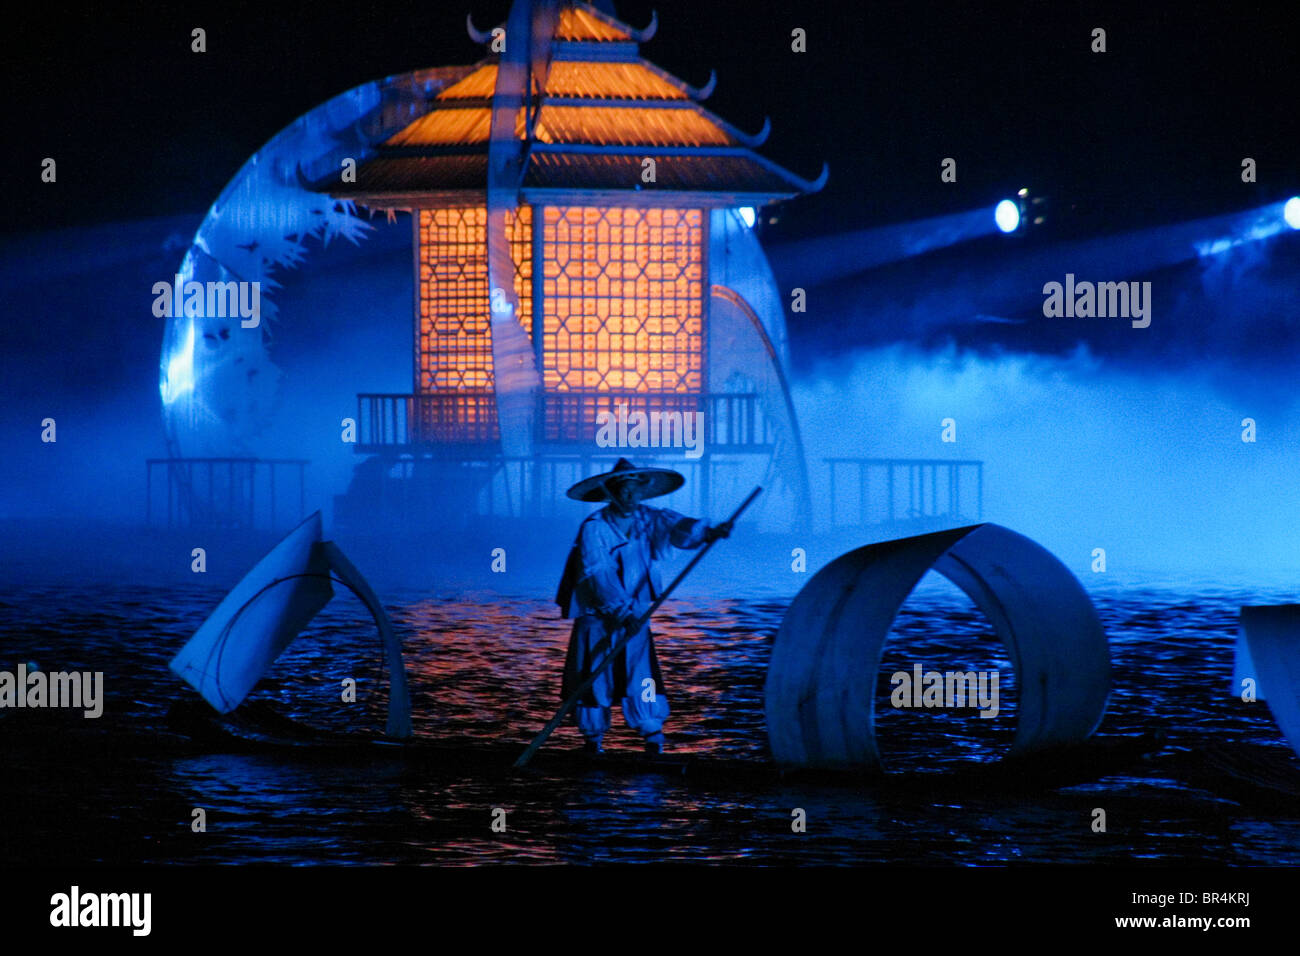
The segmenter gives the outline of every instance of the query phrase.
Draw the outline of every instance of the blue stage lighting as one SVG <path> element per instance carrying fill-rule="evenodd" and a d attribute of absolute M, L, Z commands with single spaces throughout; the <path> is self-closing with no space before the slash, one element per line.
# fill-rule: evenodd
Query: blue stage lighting
<path fill-rule="evenodd" d="M 756 209 L 753 207 L 742 207 L 738 210 L 742 220 L 747 227 L 753 228 L 756 220 Z"/>
<path fill-rule="evenodd" d="M 1291 197 L 1285 204 L 1283 210 L 1283 217 L 1287 224 L 1290 228 L 1300 230 L 1300 197 Z"/>
<path fill-rule="evenodd" d="M 1010 199 L 1004 199 L 995 207 L 995 221 L 998 228 L 1004 233 L 1011 233 L 1018 228 L 1020 221 L 1020 213 L 1018 205 Z"/>

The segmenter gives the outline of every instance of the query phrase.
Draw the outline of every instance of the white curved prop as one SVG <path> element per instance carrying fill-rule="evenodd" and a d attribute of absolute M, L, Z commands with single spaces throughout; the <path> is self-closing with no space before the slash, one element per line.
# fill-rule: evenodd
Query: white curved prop
<path fill-rule="evenodd" d="M 304 182 L 342 173 L 344 159 L 360 162 L 373 152 L 371 146 L 429 110 L 434 92 L 464 75 L 467 70 L 431 70 L 403 74 L 357 86 L 308 111 L 278 133 L 245 162 L 211 206 L 174 275 L 158 277 L 173 282 L 258 282 L 260 313 L 255 323 L 236 318 L 173 314 L 165 319 L 160 367 L 162 410 L 171 455 L 220 456 L 265 453 L 253 439 L 269 426 L 277 402 L 280 372 L 270 356 L 270 329 L 277 311 L 271 297 L 279 285 L 274 276 L 303 262 L 309 253 L 308 236 L 316 236 L 324 245 L 338 236 L 356 244 L 371 230 L 350 201 L 335 200 L 305 187 Z"/>
<path fill-rule="evenodd" d="M 219 713 L 227 713 L 238 707 L 277 658 L 333 596 L 328 563 L 318 549 L 322 531 L 320 513 L 314 513 L 293 530 L 240 580 L 170 663 L 170 669 L 193 686 Z"/>
<path fill-rule="evenodd" d="M 1240 634 L 1238 645 L 1235 694 L 1241 694 L 1241 677 L 1254 677 L 1256 700 L 1264 700 L 1266 692 L 1269 707 L 1277 724 L 1295 752 L 1300 756 L 1300 604 L 1241 607 Z"/>
<path fill-rule="evenodd" d="M 1018 676 L 1018 725 L 1011 753 L 1017 755 L 1085 741 L 1103 718 L 1110 685 L 1109 651 L 1105 635 L 1088 595 L 1073 574 L 1050 553 L 1028 538 L 995 524 L 983 524 L 870 545 L 842 555 L 817 573 L 794 599 L 783 620 L 772 653 L 766 687 L 766 711 L 771 749 L 777 763 L 792 766 L 881 769 L 874 731 L 874 691 L 885 640 L 901 604 L 928 570 L 938 571 L 963 590 L 984 613 L 1008 649 Z"/>
<path fill-rule="evenodd" d="M 767 529 L 805 528 L 810 523 L 811 501 L 803 443 L 781 360 L 758 315 L 745 299 L 730 288 L 715 285 L 710 289 L 708 382 L 713 393 L 757 392 L 762 415 L 774 432 L 774 448 L 761 481 L 776 504 L 764 510 L 762 525 Z"/>
<path fill-rule="evenodd" d="M 289 533 L 239 581 L 169 664 L 170 670 L 192 685 L 219 713 L 228 713 L 239 706 L 272 664 L 333 596 L 331 571 L 362 600 L 376 621 L 385 650 L 389 671 L 388 737 L 402 739 L 412 736 L 410 696 L 398 638 L 377 596 L 363 577 L 333 542 L 322 541 L 321 512 L 315 512 Z"/>

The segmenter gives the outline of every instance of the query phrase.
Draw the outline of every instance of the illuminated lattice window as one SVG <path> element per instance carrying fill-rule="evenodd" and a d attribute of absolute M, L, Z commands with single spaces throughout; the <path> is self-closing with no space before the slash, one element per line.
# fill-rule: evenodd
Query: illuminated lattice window
<path fill-rule="evenodd" d="M 417 390 L 423 394 L 453 390 L 491 390 L 493 380 L 486 245 L 486 209 L 482 207 L 455 207 L 419 210 L 418 225 L 419 296 Z M 525 329 L 531 329 L 532 223 L 531 207 L 523 206 L 516 212 L 508 213 L 506 230 L 514 264 L 515 291 L 520 303 L 520 320 Z"/>
<path fill-rule="evenodd" d="M 544 282 L 542 371 L 547 391 L 629 391 L 659 393 L 701 392 L 703 385 L 703 213 L 698 209 L 607 207 L 545 207 L 543 217 Z"/>

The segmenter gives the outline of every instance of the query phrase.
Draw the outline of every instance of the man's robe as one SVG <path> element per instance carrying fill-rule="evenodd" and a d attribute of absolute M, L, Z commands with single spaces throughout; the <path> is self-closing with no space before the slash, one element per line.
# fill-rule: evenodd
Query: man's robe
<path fill-rule="evenodd" d="M 691 549 L 701 546 L 709 526 L 704 520 L 685 517 L 674 511 L 641 504 L 637 509 L 626 537 L 612 525 L 609 505 L 593 513 L 583 522 L 568 559 L 556 598 L 563 617 L 575 619 L 566 658 L 561 695 L 565 699 L 622 635 L 616 624 L 626 615 L 641 616 L 661 593 L 662 586 L 657 564 L 672 547 Z M 611 702 L 598 701 L 590 688 L 580 702 L 585 706 L 606 706 L 639 689 L 639 681 L 648 676 L 654 680 L 655 693 L 663 693 L 663 681 L 648 624 L 619 653 L 610 668 L 615 682 Z M 648 650 L 648 673 L 636 673 Z"/>

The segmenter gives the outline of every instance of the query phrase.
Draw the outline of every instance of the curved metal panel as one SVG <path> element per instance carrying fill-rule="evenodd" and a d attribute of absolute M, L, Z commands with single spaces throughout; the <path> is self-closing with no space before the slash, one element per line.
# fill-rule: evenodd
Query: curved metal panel
<path fill-rule="evenodd" d="M 242 578 L 171 661 L 169 669 L 193 686 L 218 712 L 228 713 L 241 703 L 280 654 L 333 596 L 328 565 L 316 547 L 321 539 L 321 514 L 317 511 L 295 528 Z"/>
<path fill-rule="evenodd" d="M 726 286 L 712 285 L 711 292 L 708 361 L 708 379 L 714 392 L 757 390 L 763 417 L 774 427 L 775 445 L 768 462 L 767 471 L 760 483 L 770 488 L 778 477 L 784 493 L 791 499 L 785 523 L 797 528 L 807 527 L 811 519 L 811 496 L 804 448 L 796 414 L 781 360 L 759 317 L 743 296 Z"/>
<path fill-rule="evenodd" d="M 718 208 L 710 212 L 709 235 L 709 280 L 713 285 L 726 287 L 744 299 L 748 306 L 759 318 L 783 370 L 788 368 L 789 362 L 785 305 L 763 248 L 752 228 L 746 226 L 735 209 Z"/>
<path fill-rule="evenodd" d="M 900 606 L 928 569 L 942 574 L 963 590 L 982 609 L 1007 648 L 1019 677 L 1020 697 L 1013 755 L 1086 740 L 1103 719 L 1110 683 L 1109 650 L 1103 630 L 1088 595 L 1068 568 L 1035 542 L 998 525 L 984 524 L 869 545 L 841 556 L 817 573 L 794 599 L 784 618 L 772 653 L 766 687 L 766 711 L 771 748 L 776 761 L 784 765 L 881 769 L 874 731 L 874 688 L 885 641 Z"/>
<path fill-rule="evenodd" d="M 1242 664 L 1243 676 L 1256 677 L 1256 699 L 1263 699 L 1266 691 L 1269 707 L 1277 724 L 1295 752 L 1300 756 L 1300 605 L 1287 605 L 1242 607 L 1240 618 L 1241 630 L 1247 654 Z M 1239 683 L 1235 693 L 1241 693 Z"/>

